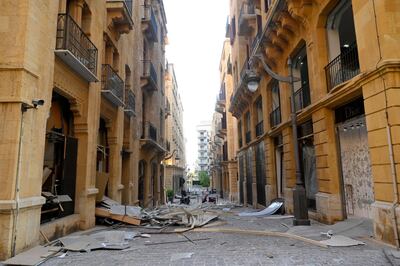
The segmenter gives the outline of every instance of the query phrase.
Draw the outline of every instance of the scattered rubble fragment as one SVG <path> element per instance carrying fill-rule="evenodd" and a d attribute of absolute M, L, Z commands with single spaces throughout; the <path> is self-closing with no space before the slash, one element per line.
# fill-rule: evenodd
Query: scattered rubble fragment
<path fill-rule="evenodd" d="M 283 206 L 283 201 L 273 201 L 268 207 L 263 210 L 255 212 L 242 212 L 238 214 L 239 216 L 248 217 L 254 217 L 263 216 L 272 215 L 278 212 Z"/>

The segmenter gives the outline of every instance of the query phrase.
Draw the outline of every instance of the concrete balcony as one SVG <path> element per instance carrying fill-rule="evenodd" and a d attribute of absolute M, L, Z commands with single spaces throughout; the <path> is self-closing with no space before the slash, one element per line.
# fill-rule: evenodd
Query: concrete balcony
<path fill-rule="evenodd" d="M 150 92 L 159 90 L 158 89 L 158 76 L 155 68 L 153 64 L 150 60 L 143 60 L 143 72 L 141 76 L 141 87 L 146 90 L 150 91 Z"/>
<path fill-rule="evenodd" d="M 140 143 L 142 148 L 145 149 L 153 149 L 158 151 L 159 152 L 166 152 L 167 150 L 164 144 L 163 140 L 159 135 L 158 129 L 150 122 L 148 121 L 144 123 L 141 139 L 140 137 Z"/>
<path fill-rule="evenodd" d="M 132 17 L 132 10 L 133 6 L 132 4 L 132 0 L 107 0 L 106 4 L 108 24 L 113 26 L 119 34 L 126 34 L 130 32 L 133 28 L 134 23 Z"/>
<path fill-rule="evenodd" d="M 238 35 L 241 36 L 246 36 L 251 34 L 254 29 L 256 29 L 257 25 L 257 21 L 255 9 L 255 5 L 252 3 L 247 3 L 245 0 L 242 4 L 239 15 L 238 24 Z"/>
<path fill-rule="evenodd" d="M 127 88 L 126 90 L 125 88 L 125 106 L 124 111 L 129 117 L 136 116 L 135 105 L 135 96 L 131 89 Z"/>
<path fill-rule="evenodd" d="M 101 90 L 102 96 L 108 100 L 113 104 L 116 106 L 124 106 L 124 83 L 123 81 L 116 72 L 110 65 L 106 64 L 102 65 L 102 80 L 101 78 L 102 85 Z"/>
<path fill-rule="evenodd" d="M 155 15 L 152 7 L 148 5 L 143 5 L 142 29 L 147 39 L 152 42 L 158 42 L 158 27 Z"/>
<path fill-rule="evenodd" d="M 97 66 L 97 57 L 98 51 L 95 45 L 90 40 L 75 21 L 67 14 L 58 14 L 56 42 L 55 55 L 61 59 L 66 64 L 85 80 L 88 82 L 93 82 L 98 81 L 96 74 Z"/>

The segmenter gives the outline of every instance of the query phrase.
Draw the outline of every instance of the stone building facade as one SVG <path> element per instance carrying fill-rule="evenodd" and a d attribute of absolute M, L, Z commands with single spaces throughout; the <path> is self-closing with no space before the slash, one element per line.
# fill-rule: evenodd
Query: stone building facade
<path fill-rule="evenodd" d="M 231 54 L 231 48 L 229 39 L 224 41 L 220 62 L 220 75 L 221 85 L 219 93 L 217 97 L 211 132 L 213 132 L 210 140 L 211 144 L 212 161 L 211 164 L 212 183 L 214 188 L 218 191 L 223 198 L 233 201 L 238 201 L 239 197 L 238 191 L 236 154 L 237 148 L 237 127 L 236 119 L 229 113 L 227 108 L 230 104 L 230 98 L 233 92 Z"/>
<path fill-rule="evenodd" d="M 164 162 L 165 170 L 164 181 L 165 179 L 165 190 L 173 190 L 175 194 L 180 192 L 183 187 L 186 177 L 186 162 L 185 139 L 183 129 L 183 107 L 178 88 L 178 85 L 173 64 L 167 64 L 165 79 L 166 85 L 166 104 L 167 108 L 166 131 L 166 145 L 168 153 Z"/>
<path fill-rule="evenodd" d="M 287 211 L 293 212 L 293 189 L 296 184 L 290 106 L 291 89 L 290 76 L 294 77 L 294 112 L 296 117 L 302 180 L 305 186 L 309 217 L 328 223 L 333 223 L 351 216 L 365 217 L 373 220 L 376 239 L 399 245 L 398 237 L 400 212 L 398 195 L 400 162 L 399 147 L 399 98 L 400 56 L 398 46 L 400 33 L 396 23 L 400 16 L 400 2 L 393 0 L 354 0 L 350 1 L 330 0 L 274 0 L 270 1 L 250 0 L 232 0 L 230 7 L 230 21 L 229 26 L 232 58 L 234 91 L 228 110 L 237 118 L 238 140 L 239 193 L 241 201 L 255 207 L 265 206 L 274 198 L 284 198 Z M 286 82 L 278 81 L 275 74 L 286 78 Z"/>
<path fill-rule="evenodd" d="M 166 149 L 164 140 L 164 85 L 166 20 L 162 1 L 99 0 L 39 0 L 35 1 L 5 0 L 0 2 L 0 76 L 0 121 L 3 126 L 0 132 L 0 142 L 3 151 L 0 162 L 2 190 L 0 194 L 0 259 L 4 259 L 40 241 L 39 230 L 51 239 L 79 229 L 86 229 L 95 226 L 95 204 L 105 195 L 119 202 L 135 205 L 153 205 L 162 200 L 161 163 Z M 54 198 L 60 199 L 61 204 L 54 204 Z"/>

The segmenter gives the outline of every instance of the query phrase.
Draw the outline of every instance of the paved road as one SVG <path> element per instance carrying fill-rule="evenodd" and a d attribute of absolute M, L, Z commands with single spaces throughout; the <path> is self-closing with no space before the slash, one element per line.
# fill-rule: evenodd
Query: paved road
<path fill-rule="evenodd" d="M 123 251 L 95 251 L 88 253 L 70 253 L 64 258 L 55 258 L 48 261 L 43 265 L 169 265 L 364 265 L 391 265 L 383 252 L 383 248 L 388 248 L 363 239 L 367 244 L 363 246 L 340 248 L 323 248 L 299 241 L 280 237 L 266 237 L 219 233 L 210 233 L 188 232 L 184 235 L 193 240 L 208 238 L 210 239 L 202 241 L 195 241 L 195 244 L 188 242 L 150 246 L 147 244 L 167 241 L 186 240 L 184 236 L 175 234 L 153 235 L 150 239 L 136 238 L 131 242 L 131 248 Z M 244 218 L 228 213 L 222 213 L 221 219 L 228 222 L 222 227 L 231 227 L 247 229 L 280 231 L 285 232 L 288 228 L 281 223 L 291 226 L 291 218 L 275 220 L 260 218 Z M 319 224 L 313 223 L 318 228 Z M 120 229 L 124 230 L 134 230 L 132 229 Z"/>

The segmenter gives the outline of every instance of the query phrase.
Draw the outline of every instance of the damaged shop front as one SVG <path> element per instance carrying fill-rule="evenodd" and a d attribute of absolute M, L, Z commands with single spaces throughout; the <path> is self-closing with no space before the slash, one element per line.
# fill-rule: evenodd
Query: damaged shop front
<path fill-rule="evenodd" d="M 47 122 L 46 133 L 45 149 L 43 167 L 42 192 L 42 196 L 46 198 L 46 203 L 42 206 L 41 215 L 41 223 L 44 223 L 73 214 L 75 210 L 75 198 L 77 163 L 78 139 L 74 137 L 74 130 L 73 115 L 70 109 L 70 104 L 66 98 L 55 92 L 53 92 L 49 118 Z"/>

